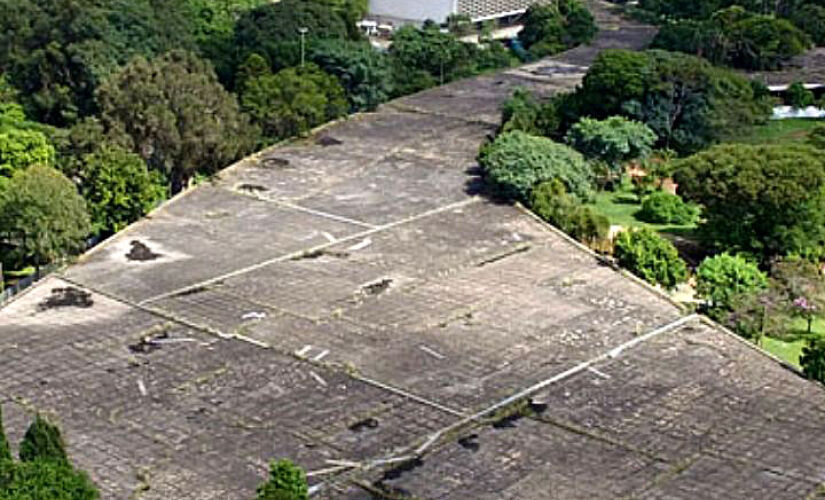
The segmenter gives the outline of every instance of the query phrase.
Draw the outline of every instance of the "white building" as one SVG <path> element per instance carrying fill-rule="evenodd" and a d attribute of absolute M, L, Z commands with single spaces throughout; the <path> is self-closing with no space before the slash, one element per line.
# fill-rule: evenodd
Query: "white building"
<path fill-rule="evenodd" d="M 529 5 L 550 0 L 369 0 L 370 16 L 403 22 L 413 22 L 420 23 L 429 19 L 442 24 L 450 14 L 464 14 L 470 17 L 473 22 L 503 18 L 523 13 Z"/>

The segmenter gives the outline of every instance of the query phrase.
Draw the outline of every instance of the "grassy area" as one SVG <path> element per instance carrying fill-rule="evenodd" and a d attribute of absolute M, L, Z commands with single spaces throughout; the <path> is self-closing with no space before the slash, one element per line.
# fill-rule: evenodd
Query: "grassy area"
<path fill-rule="evenodd" d="M 734 142 L 739 142 L 751 144 L 784 144 L 805 142 L 811 130 L 818 125 L 825 125 L 825 120 L 811 119 L 788 119 L 786 120 L 770 120 L 767 124 L 755 127 L 746 134 L 740 137 L 733 138 Z"/>
<path fill-rule="evenodd" d="M 770 337 L 764 337 L 760 344 L 762 348 L 793 365 L 800 369 L 799 359 L 803 348 L 807 344 L 807 340 L 811 337 L 825 337 L 825 320 L 816 318 L 812 325 L 812 330 L 811 334 L 807 334 L 807 323 L 804 319 L 798 318 L 792 325 L 793 333 L 783 340 Z"/>
<path fill-rule="evenodd" d="M 653 224 L 644 222 L 634 216 L 640 210 L 641 206 L 629 183 L 625 183 L 618 189 L 611 192 L 606 191 L 597 193 L 594 201 L 591 205 L 595 211 L 607 217 L 612 225 L 620 225 L 626 227 L 647 227 L 660 232 L 677 233 L 685 233 L 695 229 L 696 225 Z"/>

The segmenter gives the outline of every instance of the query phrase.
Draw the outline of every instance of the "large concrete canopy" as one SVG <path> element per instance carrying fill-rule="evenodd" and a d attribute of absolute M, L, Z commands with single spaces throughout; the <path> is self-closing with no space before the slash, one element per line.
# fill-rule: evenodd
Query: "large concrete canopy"
<path fill-rule="evenodd" d="M 0 311 L 0 398 L 12 443 L 17 443 L 34 411 L 46 413 L 61 422 L 73 459 L 92 474 L 106 498 L 177 499 L 250 499 L 271 458 L 290 458 L 313 473 L 309 480 L 323 498 L 370 500 L 380 490 L 422 499 L 721 498 L 802 498 L 820 493 L 825 479 L 825 392 L 739 339 L 682 311 L 661 295 L 610 268 L 528 213 L 480 197 L 476 154 L 480 143 L 496 128 L 499 103 L 519 85 L 547 94 L 575 87 L 591 58 L 603 47 L 639 48 L 652 33 L 648 28 L 620 21 L 594 2 L 603 30 L 595 44 L 519 70 L 462 81 L 387 104 L 378 112 L 344 120 L 306 140 L 266 150 L 223 172 L 217 179 L 178 198 L 88 254 L 60 276 L 51 277 Z M 532 412 L 502 403 L 532 387 Z"/>

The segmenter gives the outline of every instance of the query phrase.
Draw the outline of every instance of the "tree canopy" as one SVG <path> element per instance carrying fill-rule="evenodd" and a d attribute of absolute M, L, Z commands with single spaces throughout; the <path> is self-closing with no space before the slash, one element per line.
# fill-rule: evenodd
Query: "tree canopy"
<path fill-rule="evenodd" d="M 22 256 L 37 265 L 49 263 L 67 254 L 84 249 L 84 239 L 89 235 L 91 228 L 85 202 L 71 182 L 59 172 L 50 167 L 39 165 L 35 165 L 16 172 L 0 191 L 0 238 Z"/>
<path fill-rule="evenodd" d="M 210 65 L 189 52 L 173 51 L 151 60 L 140 57 L 134 59 L 100 87 L 98 94 L 102 113 L 101 120 L 107 130 L 123 131 L 132 139 L 135 153 L 141 156 L 150 166 L 167 174 L 170 179 L 173 193 L 179 191 L 195 173 L 212 173 L 234 161 L 250 150 L 256 139 L 256 134 L 242 113 L 235 98 L 220 85 Z"/>
<path fill-rule="evenodd" d="M 579 153 L 569 147 L 546 138 L 532 136 L 520 131 L 514 131 L 502 134 L 482 149 L 479 159 L 488 180 L 500 195 L 508 199 L 527 201 L 533 187 L 542 182 L 558 179 L 568 191 L 581 199 L 586 199 L 590 196 L 593 173 L 590 166 Z"/>
<path fill-rule="evenodd" d="M 613 116 L 603 120 L 598 120 L 584 117 L 570 129 L 566 137 L 566 142 L 589 159 L 596 159 L 606 162 L 615 171 L 620 173 L 622 164 L 628 161 L 645 158 L 649 155 L 657 138 L 654 132 L 645 124 L 627 119 L 621 116 Z"/>
<path fill-rule="evenodd" d="M 767 100 L 756 94 L 751 84 L 744 78 L 728 70 L 713 67 L 707 62 L 693 56 L 655 50 L 644 52 L 634 52 L 623 50 L 606 50 L 601 52 L 587 72 L 582 86 L 577 93 L 580 115 L 598 118 L 620 115 L 642 122 L 651 128 L 659 138 L 659 146 L 670 148 L 682 153 L 694 152 L 733 135 L 747 127 L 765 121 L 769 115 L 771 106 Z"/>
<path fill-rule="evenodd" d="M 663 238 L 650 229 L 645 228 L 636 230 L 624 231 L 616 236 L 614 254 L 618 264 L 646 281 L 670 289 L 687 279 L 687 267 L 685 263 L 680 257 L 676 249 L 671 242 Z"/>
<path fill-rule="evenodd" d="M 580 0 L 561 0 L 548 4 L 534 4 L 529 7 L 523 17 L 523 29 L 518 33 L 518 38 L 524 48 L 528 50 L 532 56 L 538 58 L 557 53 L 582 43 L 589 42 L 597 31 L 593 16 Z"/>
<path fill-rule="evenodd" d="M 323 72 L 315 64 L 308 64 L 301 68 L 290 68 L 282 70 L 275 75 L 265 74 L 245 81 L 242 99 L 243 108 L 261 128 L 265 136 L 274 139 L 280 139 L 302 134 L 316 126 L 345 114 L 348 108 L 344 91 L 335 78 Z"/>
<path fill-rule="evenodd" d="M 269 477 L 267 481 L 258 486 L 256 500 L 306 500 L 308 497 L 308 488 L 306 476 L 303 470 L 289 460 L 272 461 L 270 464 Z"/>
<path fill-rule="evenodd" d="M 729 144 L 717 146 L 676 163 L 675 179 L 684 197 L 703 206 L 706 219 L 700 226 L 704 237 L 713 245 L 723 250 L 749 252 L 764 260 L 789 253 L 808 254 L 819 252 L 825 242 L 825 162 L 820 151 L 806 146 L 754 145 Z"/>

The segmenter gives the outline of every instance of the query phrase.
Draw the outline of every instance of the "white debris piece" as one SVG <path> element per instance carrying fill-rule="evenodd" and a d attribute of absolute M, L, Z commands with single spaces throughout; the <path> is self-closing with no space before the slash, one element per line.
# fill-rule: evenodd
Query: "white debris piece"
<path fill-rule="evenodd" d="M 259 320 L 263 319 L 267 317 L 267 314 L 263 312 L 252 311 L 245 314 L 242 317 L 243 320 Z"/>
<path fill-rule="evenodd" d="M 138 379 L 137 382 L 138 388 L 140 393 L 143 397 L 147 396 L 148 393 L 144 383 L 142 379 Z"/>
<path fill-rule="evenodd" d="M 372 244 L 372 238 L 368 237 L 366 238 L 360 242 L 348 248 L 349 251 L 356 251 L 361 250 L 367 247 Z"/>

